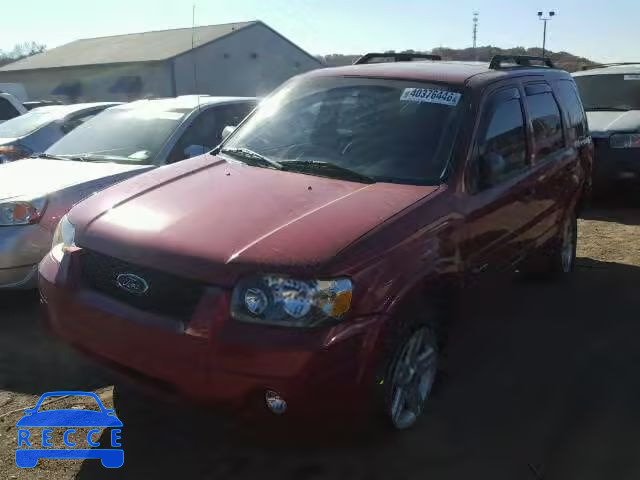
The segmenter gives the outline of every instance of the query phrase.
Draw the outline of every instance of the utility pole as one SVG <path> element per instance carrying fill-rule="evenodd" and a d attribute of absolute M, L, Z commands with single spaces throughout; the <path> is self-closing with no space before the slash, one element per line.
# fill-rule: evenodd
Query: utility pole
<path fill-rule="evenodd" d="M 473 46 L 474 56 L 476 61 L 478 60 L 477 45 L 477 34 L 479 18 L 479 12 L 474 12 L 473 15 Z"/>
<path fill-rule="evenodd" d="M 543 12 L 539 10 L 538 15 L 539 20 L 544 21 L 543 38 L 542 57 L 545 57 L 546 51 L 546 46 L 547 26 L 547 22 L 551 20 L 556 14 L 555 11 L 550 11 L 546 17 Z"/>

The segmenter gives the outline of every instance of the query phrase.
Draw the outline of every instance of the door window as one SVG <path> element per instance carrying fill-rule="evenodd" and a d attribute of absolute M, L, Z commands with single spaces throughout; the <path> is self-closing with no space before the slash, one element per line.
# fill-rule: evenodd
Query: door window
<path fill-rule="evenodd" d="M 543 160 L 552 154 L 560 150 L 564 147 L 564 142 L 561 117 L 560 111 L 557 103 L 553 95 L 550 91 L 545 91 L 547 92 L 526 96 L 527 106 L 533 129 L 534 153 L 537 160 Z"/>
<path fill-rule="evenodd" d="M 246 115 L 254 108 L 255 103 L 244 103 L 240 104 L 223 105 L 205 110 L 189 125 L 176 144 L 169 156 L 168 162 L 171 163 L 195 156 L 203 154 L 215 148 L 222 141 L 222 132 L 225 127 L 229 125 L 236 125 L 241 122 Z"/>
<path fill-rule="evenodd" d="M 476 179 L 476 190 L 482 190 L 490 188 L 516 175 L 527 167 L 527 153 L 525 125 L 520 98 L 511 98 L 498 101 L 488 115 L 487 120 L 483 123 L 487 126 L 479 146 L 479 154 L 472 177 Z"/>
<path fill-rule="evenodd" d="M 0 98 L 0 121 L 8 120 L 16 117 L 20 114 L 16 108 L 5 98 Z"/>

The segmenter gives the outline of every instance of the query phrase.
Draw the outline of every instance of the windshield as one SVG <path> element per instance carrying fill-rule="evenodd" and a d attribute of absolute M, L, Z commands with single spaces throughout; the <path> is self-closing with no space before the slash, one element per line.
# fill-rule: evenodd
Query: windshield
<path fill-rule="evenodd" d="M 640 110 L 640 76 L 636 75 L 612 74 L 606 74 L 603 75 L 577 76 L 575 80 L 581 95 L 585 110 Z"/>
<path fill-rule="evenodd" d="M 318 175 L 348 171 L 372 180 L 412 184 L 438 184 L 451 154 L 462 95 L 449 87 L 417 82 L 360 78 L 321 77 L 293 81 L 262 103 L 256 113 L 223 144 L 223 152 L 238 149 L 245 149 L 279 163 L 285 169 Z M 332 169 L 308 167 L 314 164 L 330 164 Z"/>
<path fill-rule="evenodd" d="M 127 109 L 118 108 L 105 111 L 78 127 L 47 150 L 46 154 L 61 156 L 82 156 L 89 161 L 105 160 L 118 162 L 148 164 L 153 163 L 154 158 L 170 136 L 180 124 L 185 114 L 181 112 L 164 112 L 146 108 L 133 108 Z"/>
<path fill-rule="evenodd" d="M 62 109 L 41 111 L 35 110 L 9 120 L 0 124 L 0 138 L 19 138 L 25 136 L 54 121 L 64 117 L 65 111 Z"/>

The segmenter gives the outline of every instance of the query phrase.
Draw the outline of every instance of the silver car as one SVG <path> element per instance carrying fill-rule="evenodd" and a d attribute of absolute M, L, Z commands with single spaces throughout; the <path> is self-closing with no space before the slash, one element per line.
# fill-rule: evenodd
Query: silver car
<path fill-rule="evenodd" d="M 43 106 L 0 124 L 0 163 L 5 163 L 43 152 L 53 144 L 77 127 L 107 108 L 120 104 L 113 102 L 101 102 L 66 105 Z"/>
<path fill-rule="evenodd" d="M 154 168 L 205 153 L 220 143 L 225 125 L 237 125 L 257 104 L 256 98 L 184 96 L 175 98 L 138 101 L 110 108 L 79 126 L 36 158 L 31 158 L 0 165 L 0 289 L 29 289 L 37 287 L 37 265 L 50 248 L 52 236 L 59 219 L 84 198 L 115 183 Z"/>

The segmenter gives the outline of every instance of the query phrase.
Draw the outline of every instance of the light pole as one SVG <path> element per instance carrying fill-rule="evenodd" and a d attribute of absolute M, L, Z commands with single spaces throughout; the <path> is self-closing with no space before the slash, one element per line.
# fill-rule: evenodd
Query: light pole
<path fill-rule="evenodd" d="M 544 17 L 544 12 L 540 11 L 538 13 L 539 20 L 541 20 L 544 22 L 543 39 L 542 57 L 545 57 L 546 49 L 546 42 L 547 22 L 550 21 L 555 15 L 555 11 L 552 11 L 548 12 L 548 16 Z"/>

